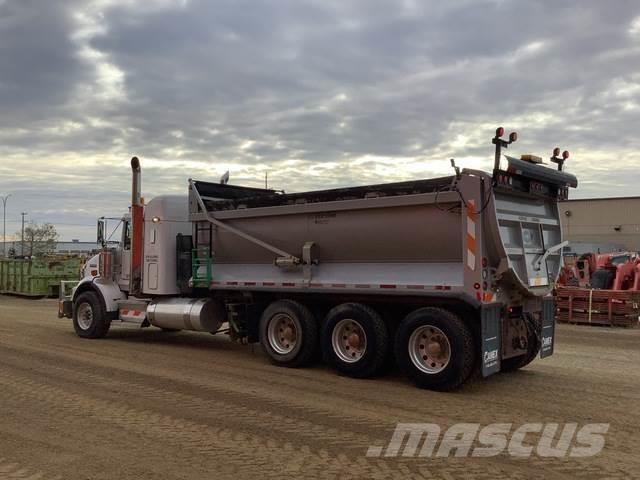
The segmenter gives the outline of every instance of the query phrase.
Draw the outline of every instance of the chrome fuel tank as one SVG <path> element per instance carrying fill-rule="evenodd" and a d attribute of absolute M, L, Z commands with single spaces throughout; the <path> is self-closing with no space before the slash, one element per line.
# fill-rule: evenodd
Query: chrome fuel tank
<path fill-rule="evenodd" d="M 213 332 L 217 331 L 226 319 L 226 311 L 222 303 L 213 299 L 207 298 L 167 298 L 153 301 L 147 308 L 147 315 L 149 322 L 153 325 L 161 328 Z"/>

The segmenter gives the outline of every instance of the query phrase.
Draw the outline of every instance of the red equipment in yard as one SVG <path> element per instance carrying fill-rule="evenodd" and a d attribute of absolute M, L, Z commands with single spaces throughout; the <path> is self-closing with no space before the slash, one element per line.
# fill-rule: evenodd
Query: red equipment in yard
<path fill-rule="evenodd" d="M 595 254 L 591 253 L 580 256 L 577 260 L 565 259 L 565 265 L 559 279 L 559 286 L 556 290 L 557 320 L 566 323 L 583 323 L 614 326 L 637 326 L 640 313 L 640 258 L 636 252 L 614 252 L 616 253 Z"/>

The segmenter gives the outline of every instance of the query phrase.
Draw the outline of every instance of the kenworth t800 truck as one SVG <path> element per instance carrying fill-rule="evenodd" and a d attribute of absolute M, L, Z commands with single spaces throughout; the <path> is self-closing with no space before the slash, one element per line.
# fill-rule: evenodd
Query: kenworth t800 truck
<path fill-rule="evenodd" d="M 392 358 L 421 387 L 446 391 L 458 387 L 479 370 L 484 376 L 525 366 L 537 356 L 550 356 L 554 347 L 554 306 L 551 290 L 560 268 L 563 243 L 557 204 L 578 181 L 562 167 L 569 154 L 556 149 L 551 159 L 558 168 L 543 166 L 537 156 L 503 157 L 502 150 L 518 139 L 515 133 L 504 139 L 504 129 L 498 129 L 494 138 L 495 162 L 492 173 L 455 167 L 455 175 L 441 178 L 297 193 L 189 180 L 187 196 L 158 196 L 145 204 L 141 197 L 141 168 L 136 156 L 131 161 L 133 183 L 130 213 L 122 218 L 122 240 L 116 248 L 104 242 L 104 222 L 98 222 L 98 239 L 105 247 L 85 265 L 82 280 L 60 302 L 58 315 L 72 318 L 77 335 L 84 338 L 104 337 L 113 323 L 122 322 L 165 329 L 228 333 L 232 338 L 247 343 L 260 342 L 269 358 L 279 366 L 302 367 L 321 354 L 325 362 L 337 371 L 356 378 L 378 375 Z"/>

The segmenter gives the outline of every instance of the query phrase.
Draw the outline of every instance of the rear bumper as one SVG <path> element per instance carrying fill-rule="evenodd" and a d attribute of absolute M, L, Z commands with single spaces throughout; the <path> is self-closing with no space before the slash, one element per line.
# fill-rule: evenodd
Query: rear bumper
<path fill-rule="evenodd" d="M 481 305 L 481 337 L 482 359 L 482 373 L 485 378 L 501 370 L 501 360 L 503 356 L 503 337 L 504 306 L 501 302 Z M 535 325 L 537 337 L 540 341 L 540 358 L 545 358 L 553 355 L 555 340 L 555 302 L 552 296 L 541 298 L 541 308 L 538 312 L 540 321 L 530 323 Z"/>

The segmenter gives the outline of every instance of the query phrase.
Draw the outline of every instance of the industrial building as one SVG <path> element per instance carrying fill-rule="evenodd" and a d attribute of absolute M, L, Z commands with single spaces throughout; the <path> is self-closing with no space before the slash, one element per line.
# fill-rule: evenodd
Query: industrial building
<path fill-rule="evenodd" d="M 559 203 L 563 229 L 563 237 L 571 243 L 565 251 L 579 254 L 589 252 L 608 252 L 621 250 L 630 251 L 640 251 L 640 197 L 615 197 L 611 198 L 595 198 L 567 200 Z"/>

